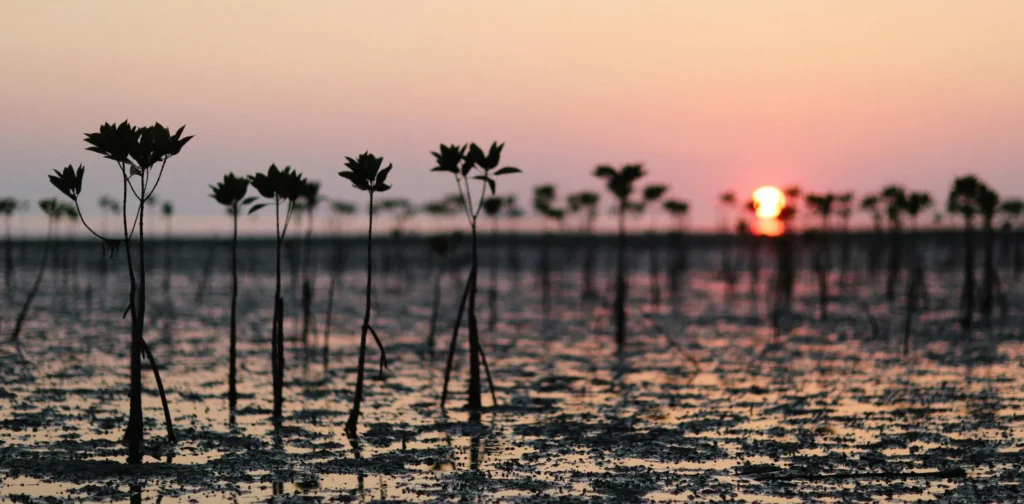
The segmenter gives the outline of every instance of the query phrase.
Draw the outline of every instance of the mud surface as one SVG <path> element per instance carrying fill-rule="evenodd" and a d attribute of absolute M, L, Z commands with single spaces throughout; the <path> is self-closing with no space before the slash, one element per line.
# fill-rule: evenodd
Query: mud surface
<path fill-rule="evenodd" d="M 481 295 L 480 320 L 500 404 L 472 415 L 464 409 L 466 384 L 464 351 L 457 357 L 449 409 L 439 409 L 445 356 L 464 271 L 445 277 L 435 359 L 425 350 L 432 291 L 431 272 L 423 269 L 380 277 L 375 327 L 387 345 L 391 366 L 379 380 L 374 349 L 369 350 L 370 375 L 358 441 L 343 434 L 354 386 L 363 272 L 346 273 L 335 300 L 329 368 L 325 371 L 321 353 L 328 277 L 317 278 L 316 329 L 307 352 L 301 341 L 297 288 L 286 278 L 288 352 L 285 418 L 278 426 L 271 421 L 269 322 L 272 316 L 272 276 L 247 274 L 241 285 L 239 411 L 230 416 L 226 396 L 229 276 L 214 274 L 201 304 L 196 304 L 196 274 L 173 276 L 168 295 L 151 279 L 148 340 L 163 372 L 179 443 L 168 444 L 153 375 L 145 368 L 146 465 L 130 468 L 121 439 L 127 423 L 128 323 L 121 318 L 127 294 L 114 278 L 82 273 L 48 278 L 19 345 L 0 345 L 0 500 L 179 501 L 264 501 L 270 497 L 347 502 L 651 502 L 684 501 L 717 502 L 891 501 L 1006 502 L 1021 499 L 1024 438 L 1024 349 L 1020 338 L 1022 285 L 1010 283 L 1007 313 L 966 336 L 956 328 L 957 273 L 930 274 L 928 310 L 915 322 L 913 348 L 908 359 L 901 355 L 903 303 L 887 304 L 881 282 L 854 281 L 835 299 L 828 321 L 816 320 L 816 280 L 807 272 L 799 280 L 797 301 L 780 342 L 772 342 L 764 297 L 750 297 L 745 276 L 732 297 L 711 269 L 689 273 L 682 302 L 651 303 L 646 274 L 631 279 L 630 342 L 623 357 L 615 354 L 607 301 L 581 302 L 578 273 L 556 275 L 553 309 L 545 320 L 537 277 L 500 275 L 497 326 L 489 331 L 486 290 Z M 17 289 L 2 307 L 4 339 L 25 289 Z"/>

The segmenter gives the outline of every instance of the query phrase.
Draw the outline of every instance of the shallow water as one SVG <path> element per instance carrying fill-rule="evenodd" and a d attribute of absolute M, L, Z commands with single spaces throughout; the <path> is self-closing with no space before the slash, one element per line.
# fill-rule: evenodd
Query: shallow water
<path fill-rule="evenodd" d="M 268 341 L 273 279 L 266 273 L 247 274 L 240 285 L 239 410 L 231 417 L 226 397 L 229 276 L 214 274 L 201 304 L 195 302 L 198 272 L 173 276 L 168 295 L 157 280 L 151 280 L 148 340 L 161 368 L 179 443 L 168 444 L 152 374 L 144 368 L 147 464 L 129 468 L 121 439 L 127 422 L 127 322 L 121 319 L 126 292 L 93 272 L 70 275 L 67 285 L 58 271 L 46 281 L 20 345 L 0 346 L 0 498 L 174 501 L 259 501 L 279 495 L 341 501 L 618 502 L 722 501 L 787 502 L 855 500 L 981 502 L 1018 500 L 1024 478 L 1024 346 L 1020 341 L 1022 284 L 1011 284 L 1006 317 L 963 337 L 956 328 L 957 275 L 929 275 L 930 308 L 915 325 L 913 351 L 906 360 L 900 353 L 903 307 L 886 304 L 880 282 L 857 281 L 833 302 L 829 321 L 816 320 L 816 280 L 807 272 L 799 280 L 797 301 L 780 344 L 773 343 L 764 298 L 750 297 L 744 276 L 732 297 L 711 267 L 688 274 L 683 301 L 651 302 L 646 274 L 631 278 L 630 340 L 624 356 L 615 355 L 607 301 L 582 302 L 576 272 L 557 274 L 552 314 L 545 321 L 537 277 L 525 273 L 518 282 L 506 271 L 499 278 L 499 317 L 495 330 L 487 330 L 488 308 L 484 291 L 478 310 L 500 404 L 473 415 L 464 410 L 467 366 L 459 354 L 447 412 L 439 407 L 444 360 L 464 271 L 447 276 L 434 360 L 424 356 L 432 290 L 430 270 L 416 269 L 379 278 L 374 326 L 386 343 L 391 367 L 378 380 L 376 349 L 368 350 L 368 386 L 358 442 L 343 433 L 353 391 L 364 276 L 356 270 L 345 275 L 335 301 L 329 369 L 325 371 L 320 354 L 328 277 L 319 275 L 313 350 L 303 351 L 294 285 L 285 279 L 288 345 L 284 421 L 272 424 Z M 8 333 L 24 288 L 3 304 L 3 334 Z M 879 328 L 876 336 L 858 300 L 864 300 Z"/>

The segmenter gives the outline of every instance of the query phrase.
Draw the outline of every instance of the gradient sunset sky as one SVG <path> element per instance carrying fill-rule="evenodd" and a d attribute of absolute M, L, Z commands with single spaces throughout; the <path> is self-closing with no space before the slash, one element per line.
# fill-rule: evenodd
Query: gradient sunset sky
<path fill-rule="evenodd" d="M 730 188 L 746 195 L 760 184 L 799 184 L 810 190 L 853 190 L 860 194 L 893 182 L 930 191 L 943 202 L 954 175 L 975 172 L 1004 195 L 1024 196 L 1024 2 L 1018 1 L 624 1 L 393 1 L 347 2 L 179 1 L 171 2 L 6 0 L 0 18 L 0 194 L 32 199 L 57 195 L 45 175 L 68 163 L 86 164 L 85 212 L 95 211 L 97 198 L 119 187 L 115 166 L 84 149 L 83 134 L 110 120 L 186 126 L 197 137 L 170 166 L 159 193 L 174 200 L 183 215 L 222 215 L 206 187 L 226 172 L 249 173 L 286 163 L 323 183 L 327 196 L 362 200 L 337 174 L 346 156 L 369 150 L 394 163 L 392 194 L 423 202 L 451 191 L 451 178 L 428 171 L 438 143 L 506 141 L 506 162 L 527 172 L 502 181 L 527 204 L 533 185 L 555 182 L 563 191 L 602 187 L 590 174 L 598 163 L 645 162 L 652 182 L 667 182 L 672 196 L 690 200 L 697 225 L 712 225 L 717 193 Z"/>

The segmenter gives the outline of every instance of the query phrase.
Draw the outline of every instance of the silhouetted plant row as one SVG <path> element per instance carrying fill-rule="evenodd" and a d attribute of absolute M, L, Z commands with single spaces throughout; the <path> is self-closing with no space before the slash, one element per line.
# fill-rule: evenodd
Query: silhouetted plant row
<path fill-rule="evenodd" d="M 168 163 L 193 138 L 160 125 L 137 127 L 125 121 L 86 135 L 87 149 L 114 162 L 122 176 L 120 201 L 105 196 L 100 203 L 105 215 L 101 233 L 82 216 L 79 205 L 86 169 L 70 165 L 50 176 L 51 183 L 71 200 L 71 205 L 47 199 L 39 204 L 51 221 L 39 270 L 18 317 L 12 339 L 17 339 L 47 270 L 55 223 L 63 218 L 78 219 L 102 244 L 111 259 L 123 249 L 129 294 L 124 312 L 130 319 L 130 362 L 129 419 L 126 436 L 129 464 L 142 462 L 141 359 L 149 360 L 159 389 L 169 440 L 175 440 L 171 414 L 155 359 L 144 338 L 147 294 L 146 210 L 157 208 L 156 192 Z M 294 284 L 301 275 L 301 343 L 307 356 L 312 348 L 310 336 L 318 333 L 312 307 L 316 296 L 312 219 L 322 199 L 321 186 L 291 168 L 272 165 L 264 172 L 241 176 L 229 173 L 211 187 L 213 197 L 232 218 L 230 326 L 228 344 L 228 404 L 233 413 L 238 405 L 238 378 L 239 218 L 268 208 L 275 212 L 275 285 L 270 332 L 274 422 L 282 419 L 286 368 L 284 324 L 286 306 L 282 285 L 283 261 L 291 261 Z M 727 233 L 735 217 L 737 235 L 722 248 L 720 277 L 732 296 L 743 260 L 747 261 L 752 296 L 759 290 L 761 247 L 774 244 L 776 273 L 766 288 L 772 305 L 768 318 L 778 338 L 784 333 L 783 317 L 791 311 L 799 253 L 806 249 L 818 284 L 818 319 L 827 319 L 836 297 L 847 294 L 853 281 L 850 220 L 855 209 L 853 193 L 804 194 L 795 187 L 786 188 L 787 203 L 776 218 L 785 230 L 777 237 L 757 237 L 742 212 L 757 213 L 759 202 L 751 201 L 739 209 L 734 192 L 720 196 L 722 231 Z M 498 181 L 521 170 L 500 164 L 504 145 L 495 142 L 486 150 L 476 144 L 442 145 L 432 155 L 436 164 L 431 171 L 451 174 L 458 192 L 423 206 L 423 212 L 437 217 L 463 214 L 469 227 L 468 272 L 461 289 L 447 354 L 441 404 L 445 408 L 460 331 L 466 320 L 469 369 L 468 409 L 481 409 L 484 376 L 494 405 L 498 398 L 486 356 L 477 310 L 483 256 L 491 274 L 485 283 L 489 313 L 486 329 L 493 332 L 499 323 L 497 261 L 493 248 L 480 250 L 480 215 L 489 217 L 494 244 L 501 224 L 523 218 L 515 197 L 498 193 Z M 601 271 L 597 247 L 561 251 L 580 258 L 580 303 L 609 302 L 616 350 L 622 354 L 628 343 L 630 296 L 630 221 L 646 215 L 648 240 L 653 244 L 662 215 L 671 221 L 668 256 L 653 245 L 644 250 L 652 306 L 663 303 L 663 284 L 676 307 L 682 298 L 689 265 L 688 202 L 666 198 L 668 187 L 656 183 L 637 189 L 646 173 L 642 165 L 631 164 L 618 168 L 602 165 L 593 172 L 613 198 L 617 228 L 612 289 L 602 289 L 594 275 Z M 976 312 L 988 322 L 1003 285 L 996 266 L 996 217 L 1005 215 L 1003 259 L 1011 258 L 1017 275 L 1022 267 L 1019 220 L 1024 207 L 1019 200 L 1001 202 L 995 192 L 973 176 L 957 178 L 947 198 L 947 210 L 964 218 L 963 276 L 959 321 L 964 331 L 970 330 Z M 859 208 L 872 216 L 873 228 L 866 261 L 868 279 L 880 273 L 883 250 L 889 252 L 885 292 L 892 303 L 902 276 L 906 274 L 903 352 L 909 352 L 913 322 L 928 300 L 923 258 L 917 239 L 918 217 L 933 204 L 929 195 L 891 186 L 862 199 Z M 393 235 L 401 234 L 416 208 L 405 199 L 377 199 L 391 188 L 388 179 L 393 167 L 380 157 L 366 152 L 347 159 L 338 175 L 367 196 L 366 283 L 354 396 L 345 432 L 356 438 L 364 395 L 368 337 L 372 336 L 378 349 L 380 376 L 389 364 L 383 341 L 374 327 L 374 216 L 380 212 L 394 215 Z M 561 203 L 555 186 L 544 184 L 535 189 L 532 208 L 547 221 L 541 241 L 537 277 L 546 321 L 555 305 L 553 231 L 571 228 L 586 237 L 593 236 L 602 198 L 595 192 L 573 192 Z M 461 257 L 453 253 L 459 236 L 448 234 L 430 237 L 424 251 L 431 259 L 433 295 L 425 353 L 433 356 L 443 294 L 442 275 L 458 275 Z M 323 331 L 323 367 L 327 371 L 335 292 L 348 252 L 340 245 L 332 258 Z M 405 256 L 384 248 L 379 255 L 384 276 L 398 276 L 403 288 L 410 279 Z M 10 294 L 13 272 L 9 217 L 21 207 L 15 200 L 1 200 L 0 215 L 6 216 L 5 281 Z M 335 201 L 329 203 L 333 226 L 357 211 L 354 203 Z M 518 289 L 521 260 L 515 240 L 506 247 L 511 277 Z M 974 252 L 979 217 L 983 252 L 981 288 L 976 287 Z M 292 251 L 287 230 L 305 216 L 306 238 Z M 165 251 L 163 290 L 170 291 L 173 255 Z M 169 236 L 175 207 L 165 199 L 160 207 Z M 120 237 L 108 235 L 107 217 L 120 216 Z M 212 249 L 197 296 L 201 300 L 213 262 Z M 838 273 L 832 255 L 838 246 Z"/>

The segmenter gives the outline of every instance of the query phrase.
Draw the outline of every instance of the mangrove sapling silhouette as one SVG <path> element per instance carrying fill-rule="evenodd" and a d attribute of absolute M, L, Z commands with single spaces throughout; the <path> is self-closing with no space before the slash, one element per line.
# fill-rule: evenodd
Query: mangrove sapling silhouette
<path fill-rule="evenodd" d="M 164 271 L 163 290 L 165 295 L 169 294 L 171 278 L 173 270 L 172 267 L 172 259 L 174 248 L 172 244 L 174 207 L 172 202 L 168 201 L 164 201 L 161 205 L 161 212 L 164 218 L 166 226 L 165 235 L 164 260 Z"/>
<path fill-rule="evenodd" d="M 10 341 L 18 341 L 22 328 L 33 302 L 37 295 L 48 265 L 49 256 L 53 243 L 54 228 L 57 222 L 65 216 L 73 220 L 78 218 L 75 207 L 62 203 L 58 203 L 56 199 L 48 199 L 39 202 L 39 206 L 46 216 L 48 221 L 46 238 L 39 268 L 35 280 L 30 289 L 16 320 L 14 329 L 10 337 Z"/>
<path fill-rule="evenodd" d="M 0 201 L 0 215 L 4 220 L 4 289 L 9 298 L 12 294 L 14 278 L 13 242 L 11 236 L 11 221 L 19 206 L 18 200 L 13 198 L 5 198 Z"/>
<path fill-rule="evenodd" d="M 994 258 L 995 252 L 995 235 L 994 222 L 999 206 L 999 195 L 987 186 L 983 184 L 978 200 L 980 211 L 983 221 L 983 249 L 984 253 L 982 287 L 979 313 L 984 317 L 986 324 L 990 321 L 999 280 Z"/>
<path fill-rule="evenodd" d="M 374 194 L 388 191 L 392 187 L 385 182 L 392 168 L 391 164 L 381 170 L 383 158 L 365 152 L 354 159 L 346 156 L 346 171 L 339 172 L 339 176 L 348 179 L 355 188 L 368 193 L 369 197 L 368 211 L 369 217 L 367 240 L 367 278 L 365 298 L 365 312 L 361 332 L 356 388 L 352 407 L 345 429 L 350 438 L 358 437 L 357 426 L 363 394 L 365 360 L 368 332 L 372 334 L 380 350 L 380 373 L 382 377 L 387 364 L 387 360 L 384 346 L 371 324 L 371 311 L 373 238 Z"/>
<path fill-rule="evenodd" d="M 749 221 L 742 221 L 739 231 L 746 237 L 748 257 L 748 266 L 750 278 L 749 294 L 752 300 L 756 298 L 758 286 L 760 282 L 760 250 L 761 236 L 754 232 L 753 224 L 757 218 L 758 202 L 751 198 L 744 206 L 744 209 L 748 215 Z M 753 303 L 751 308 L 756 311 L 756 303 Z"/>
<path fill-rule="evenodd" d="M 245 177 L 239 177 L 230 172 L 215 186 L 211 185 L 212 197 L 220 204 L 226 207 L 233 223 L 233 230 L 231 246 L 231 262 L 232 282 L 230 316 L 229 361 L 228 390 L 229 410 L 235 412 L 237 401 L 237 374 L 236 367 L 237 355 L 236 351 L 237 337 L 238 268 L 237 260 L 238 252 L 238 222 L 240 211 L 254 202 L 257 198 L 253 197 L 246 198 L 250 181 Z"/>
<path fill-rule="evenodd" d="M 429 321 L 429 330 L 425 345 L 427 354 L 432 361 L 435 357 L 436 335 L 437 320 L 440 312 L 441 282 L 442 276 L 447 268 L 451 251 L 458 238 L 457 232 L 448 234 L 441 234 L 433 236 L 428 239 L 428 245 L 434 258 L 435 266 L 431 314 Z"/>
<path fill-rule="evenodd" d="M 315 272 L 311 274 L 312 254 L 312 237 L 314 229 L 314 219 L 315 211 L 320 201 L 319 193 L 321 185 L 317 182 L 308 182 L 304 185 L 300 199 L 296 202 L 296 211 L 304 211 L 308 217 L 307 228 L 302 253 L 301 264 L 303 280 L 302 285 L 302 339 L 304 355 L 307 359 L 309 355 L 309 333 L 311 329 L 312 315 L 312 305 L 315 292 L 314 288 Z"/>
<path fill-rule="evenodd" d="M 720 212 L 719 219 L 719 232 L 724 236 L 726 241 L 721 253 L 721 267 L 720 274 L 725 281 L 727 289 L 726 292 L 728 298 L 734 291 L 736 279 L 736 275 L 733 254 L 732 239 L 730 229 L 737 200 L 734 191 L 727 191 L 720 194 L 718 198 Z"/>
<path fill-rule="evenodd" d="M 660 275 L 660 264 L 656 236 L 657 230 L 656 225 L 656 221 L 658 206 L 651 206 L 662 198 L 667 190 L 667 186 L 656 184 L 645 187 L 643 194 L 643 198 L 637 210 L 641 215 L 651 209 L 651 217 L 648 230 L 648 237 L 651 242 L 648 251 L 648 258 L 650 289 L 651 302 L 656 306 L 661 304 Z"/>
<path fill-rule="evenodd" d="M 438 152 L 431 152 L 437 164 L 431 171 L 452 173 L 458 186 L 462 206 L 471 229 L 472 248 L 470 273 L 460 302 L 448 355 L 441 401 L 441 408 L 445 407 L 452 364 L 457 345 L 457 338 L 463 315 L 468 312 L 470 372 L 468 399 L 468 409 L 477 410 L 482 406 L 481 397 L 480 362 L 486 370 L 493 403 L 497 404 L 496 394 L 485 355 L 482 348 L 476 314 L 476 298 L 478 287 L 479 259 L 477 223 L 489 187 L 492 196 L 496 194 L 497 177 L 521 172 L 518 168 L 510 167 L 497 168 L 504 145 L 493 142 L 487 154 L 475 143 L 468 146 L 441 145 Z M 480 196 L 474 201 L 470 179 L 480 181 Z"/>
<path fill-rule="evenodd" d="M 109 225 L 109 217 L 112 216 L 116 219 L 121 215 L 121 204 L 112 197 L 108 195 L 103 195 L 98 202 L 103 215 L 102 224 L 103 234 L 108 235 L 112 233 Z M 100 274 L 103 278 L 102 286 L 104 290 L 109 286 L 109 262 L 104 260 L 100 262 Z"/>
<path fill-rule="evenodd" d="M 1014 277 L 1019 278 L 1024 267 L 1024 251 L 1022 251 L 1022 242 L 1024 242 L 1024 232 L 1022 232 L 1022 225 L 1019 221 L 1022 214 L 1024 214 L 1024 200 L 1018 199 L 1004 201 L 1000 206 L 1000 211 L 1005 217 L 1004 229 L 1007 229 L 1005 238 L 1008 248 L 1011 248 L 1013 271 Z"/>
<path fill-rule="evenodd" d="M 774 341 L 778 343 L 782 333 L 782 314 L 792 312 L 793 291 L 795 276 L 794 245 L 794 233 L 791 224 L 796 219 L 797 209 L 794 203 L 800 192 L 793 190 L 787 192 L 787 200 L 776 219 L 782 226 L 782 233 L 774 238 L 776 251 L 776 273 L 774 283 L 772 316 L 773 336 Z"/>
<path fill-rule="evenodd" d="M 551 246 L 552 236 L 548 221 L 553 221 L 561 225 L 565 215 L 565 210 L 554 206 L 556 198 L 556 190 L 553 185 L 548 184 L 534 187 L 534 209 L 544 220 L 544 232 L 542 237 L 541 254 L 539 264 L 542 295 L 542 307 L 545 321 L 549 321 L 552 306 L 551 285 Z"/>
<path fill-rule="evenodd" d="M 881 200 L 885 207 L 889 225 L 889 256 L 886 285 L 886 298 L 889 303 L 894 303 L 896 288 L 902 269 L 902 215 L 906 207 L 907 196 L 904 187 L 891 185 L 884 188 L 881 194 Z"/>
<path fill-rule="evenodd" d="M 974 176 L 956 177 L 947 199 L 947 210 L 951 213 L 960 214 L 964 220 L 964 256 L 963 260 L 964 276 L 960 301 L 960 326 L 963 331 L 969 331 L 972 325 L 975 306 L 975 294 L 973 224 L 975 215 L 982 214 L 982 200 L 989 189 Z"/>
<path fill-rule="evenodd" d="M 634 183 L 646 174 L 640 164 L 624 165 L 619 171 L 610 166 L 604 165 L 598 166 L 594 175 L 605 180 L 608 189 L 618 200 L 618 231 L 616 265 L 615 297 L 613 310 L 616 327 L 615 338 L 618 353 L 622 353 L 625 347 L 626 331 L 626 302 L 628 294 L 628 286 L 626 276 L 626 265 L 625 256 L 627 243 L 626 238 L 626 216 L 632 204 L 629 198 L 633 191 Z"/>
<path fill-rule="evenodd" d="M 588 241 L 593 238 L 596 219 L 598 215 L 598 205 L 601 198 L 596 192 L 585 191 L 572 194 L 568 198 L 569 211 L 574 214 L 582 214 L 582 222 L 580 228 L 581 233 L 585 236 Z M 584 245 L 584 255 L 581 274 L 582 300 L 593 300 L 598 297 L 594 282 L 594 273 L 597 257 L 596 253 L 597 247 L 592 244 Z"/>
<path fill-rule="evenodd" d="M 912 192 L 905 198 L 903 211 L 908 215 L 910 219 L 907 237 L 907 247 L 912 263 L 906 297 L 906 313 L 904 325 L 904 334 L 902 350 L 905 357 L 909 353 L 912 322 L 920 300 L 926 298 L 923 265 L 923 259 L 920 254 L 917 242 L 917 217 L 932 204 L 930 196 L 926 193 Z"/>
<path fill-rule="evenodd" d="M 835 212 L 840 224 L 839 233 L 841 241 L 840 246 L 840 287 L 845 290 L 849 280 L 848 276 L 851 257 L 852 239 L 850 232 L 850 222 L 853 212 L 853 204 L 854 194 L 851 192 L 836 194 L 835 207 Z"/>
<path fill-rule="evenodd" d="M 255 204 L 250 207 L 248 213 L 250 215 L 272 204 L 275 212 L 275 236 L 276 240 L 274 314 L 271 341 L 272 346 L 273 408 L 273 420 L 278 423 L 282 417 L 284 372 L 285 365 L 283 324 L 284 316 L 284 303 L 281 290 L 282 249 L 294 211 L 296 202 L 304 193 L 308 181 L 288 165 L 282 170 L 272 163 L 266 174 L 260 173 L 248 177 L 250 185 L 257 190 L 262 197 L 273 201 Z M 285 206 L 285 215 L 282 224 L 281 211 L 282 202 Z"/>
<path fill-rule="evenodd" d="M 391 215 L 392 226 L 389 234 L 394 238 L 402 237 L 406 232 L 406 226 L 416 213 L 415 207 L 405 198 L 383 199 L 376 203 L 375 211 L 382 216 Z M 381 251 L 382 265 L 382 273 L 390 284 L 390 290 L 392 294 L 398 291 L 398 285 L 391 281 L 395 275 L 396 271 L 400 273 L 398 277 L 400 282 L 404 282 L 406 277 L 404 269 L 406 265 L 401 257 L 399 247 L 391 247 Z"/>
<path fill-rule="evenodd" d="M 686 220 L 689 210 L 689 202 L 671 199 L 663 202 L 663 207 L 674 222 L 674 230 L 672 234 L 671 263 L 669 270 L 669 281 L 670 295 L 678 301 L 682 290 L 682 278 L 688 269 L 689 265 L 689 259 L 686 236 Z"/>
<path fill-rule="evenodd" d="M 50 182 L 73 201 L 81 221 L 88 231 L 103 241 L 105 247 L 112 252 L 123 244 L 128 267 L 130 291 L 127 312 L 131 317 L 130 371 L 131 375 L 129 420 L 125 437 L 128 449 L 128 464 L 142 463 L 143 424 L 142 409 L 141 358 L 144 354 L 150 362 L 163 405 L 169 441 L 175 442 L 170 412 L 155 359 L 143 337 L 145 325 L 147 291 L 145 233 L 145 207 L 161 182 L 167 162 L 179 153 L 193 136 L 182 137 L 184 125 L 173 134 L 160 123 L 145 127 L 135 127 L 125 121 L 118 125 L 104 123 L 97 132 L 86 134 L 87 150 L 98 153 L 115 162 L 122 173 L 122 211 L 123 239 L 113 240 L 100 235 L 84 220 L 78 202 L 82 189 L 85 168 L 81 166 L 76 170 L 70 165 L 50 176 Z M 138 267 L 137 271 L 132 255 L 133 236 L 136 228 L 138 232 Z M 129 193 L 137 207 L 129 220 L 128 205 Z"/>
<path fill-rule="evenodd" d="M 510 221 L 508 226 L 509 244 L 509 251 L 508 258 L 509 268 L 512 274 L 512 280 L 514 287 L 518 288 L 521 284 L 521 259 L 519 247 L 519 227 L 517 223 L 522 220 L 525 214 L 514 195 L 511 195 L 506 198 L 506 218 Z"/>
<path fill-rule="evenodd" d="M 500 213 L 502 209 L 504 202 L 503 198 L 491 197 L 484 200 L 484 211 L 491 221 L 491 243 L 490 257 L 491 261 L 489 267 L 490 277 L 488 283 L 488 304 L 489 308 L 488 331 L 494 331 L 498 320 L 497 299 L 497 295 L 498 247 L 498 232 Z"/>
<path fill-rule="evenodd" d="M 820 228 L 814 234 L 818 242 L 814 254 L 814 267 L 818 277 L 819 291 L 819 318 L 825 321 L 828 317 L 829 291 L 828 286 L 828 276 L 831 265 L 831 250 L 829 240 L 829 221 L 836 198 L 834 194 L 829 193 L 821 195 L 809 193 L 806 197 L 806 203 L 812 212 L 820 216 L 822 220 Z"/>
<path fill-rule="evenodd" d="M 870 214 L 872 219 L 872 233 L 869 242 L 867 264 L 867 271 L 870 277 L 875 278 L 879 270 L 881 260 L 883 228 L 883 216 L 879 207 L 881 200 L 879 196 L 874 194 L 869 194 L 862 198 L 860 205 L 861 210 Z"/>
<path fill-rule="evenodd" d="M 324 332 L 324 339 L 322 353 L 323 367 L 326 374 L 329 370 L 329 360 L 330 348 L 329 341 L 331 333 L 334 302 L 338 279 L 342 277 L 346 269 L 348 257 L 348 251 L 339 240 L 335 247 L 330 269 L 331 275 L 328 291 L 327 309 Z M 330 208 L 332 213 L 340 222 L 345 217 L 356 213 L 356 205 L 346 201 L 331 201 Z"/>

